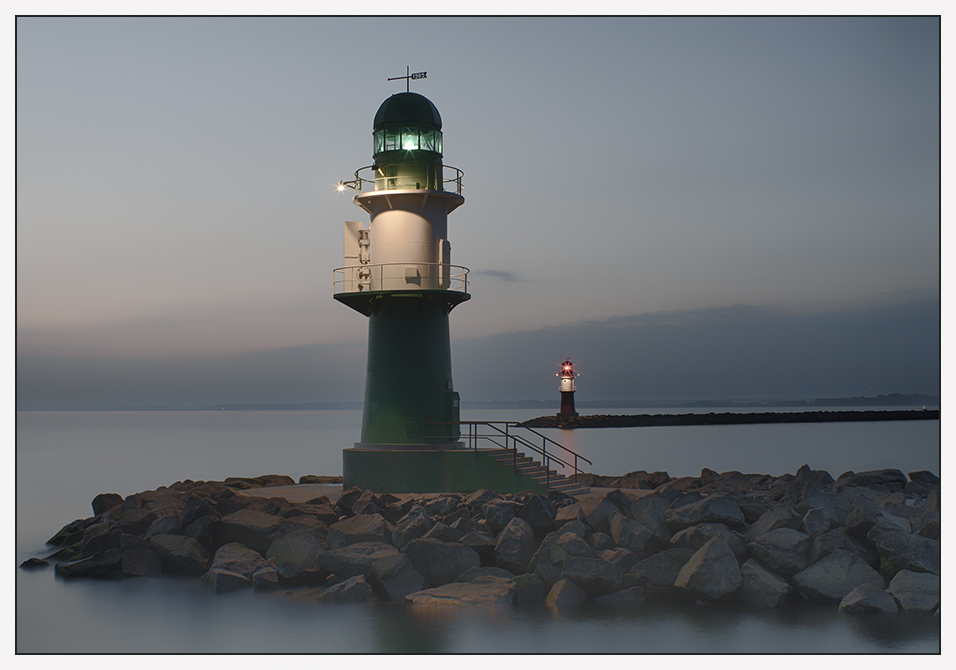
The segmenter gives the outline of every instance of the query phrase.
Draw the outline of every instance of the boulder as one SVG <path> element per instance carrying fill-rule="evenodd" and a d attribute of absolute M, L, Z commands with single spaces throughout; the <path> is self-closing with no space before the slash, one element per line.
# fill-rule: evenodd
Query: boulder
<path fill-rule="evenodd" d="M 420 591 L 427 586 L 426 580 L 413 566 L 410 559 L 403 554 L 395 554 L 375 561 L 371 566 L 369 580 L 375 590 L 383 600 L 402 601 L 406 595 Z"/>
<path fill-rule="evenodd" d="M 751 554 L 770 570 L 775 573 L 788 579 L 807 567 L 807 556 L 811 543 L 811 538 L 805 534 L 789 528 L 778 528 L 762 535 L 748 544 Z"/>
<path fill-rule="evenodd" d="M 587 540 L 588 544 L 597 551 L 613 548 L 616 546 L 615 540 L 609 536 L 599 532 L 594 532 Z"/>
<path fill-rule="evenodd" d="M 481 506 L 481 514 L 488 524 L 493 533 L 498 534 L 508 523 L 515 515 L 516 505 L 514 502 L 506 500 L 492 500 Z"/>
<path fill-rule="evenodd" d="M 343 491 L 335 503 L 335 507 L 338 511 L 340 515 L 353 516 L 352 506 L 355 502 L 362 494 L 363 490 L 357 486 L 353 486 L 348 489 Z"/>
<path fill-rule="evenodd" d="M 222 516 L 215 507 L 214 503 L 202 496 L 193 494 L 185 498 L 185 506 L 177 517 L 180 526 L 184 528 L 202 517 L 212 517 L 219 521 Z"/>
<path fill-rule="evenodd" d="M 807 511 L 801 521 L 801 530 L 807 535 L 812 538 L 828 532 L 831 526 L 831 520 L 827 511 L 823 508 L 814 508 Z"/>
<path fill-rule="evenodd" d="M 608 518 L 611 535 L 616 545 L 627 549 L 633 553 L 640 559 L 650 556 L 666 546 L 660 537 L 656 535 L 640 523 L 632 520 L 617 512 L 613 512 Z"/>
<path fill-rule="evenodd" d="M 279 581 L 277 571 L 273 566 L 269 565 L 258 570 L 253 573 L 252 578 L 253 589 L 257 591 L 266 591 L 277 590 Z"/>
<path fill-rule="evenodd" d="M 728 528 L 723 524 L 712 524 L 708 523 L 689 527 L 675 534 L 671 539 L 670 544 L 671 548 L 686 548 L 696 552 L 713 537 L 717 535 L 723 536 L 739 561 L 744 561 L 749 552 L 748 545 L 742 534 Z"/>
<path fill-rule="evenodd" d="M 365 490 L 351 505 L 351 510 L 354 515 L 374 515 L 380 512 L 382 505 L 378 497 L 369 490 Z"/>
<path fill-rule="evenodd" d="M 702 523 L 721 523 L 731 527 L 741 526 L 745 522 L 743 514 L 731 496 L 727 494 L 720 493 L 709 496 L 695 503 L 666 511 L 664 518 L 665 524 L 670 528 L 678 530 Z"/>
<path fill-rule="evenodd" d="M 740 567 L 742 596 L 747 603 L 756 607 L 773 608 L 780 606 L 791 596 L 792 588 L 784 579 L 768 570 L 756 560 L 751 557 Z"/>
<path fill-rule="evenodd" d="M 367 542 L 378 542 L 391 545 L 391 531 L 387 522 L 380 514 L 357 514 L 330 525 L 326 540 L 331 549 L 337 549 L 348 545 Z"/>
<path fill-rule="evenodd" d="M 216 593 L 223 593 L 235 591 L 251 587 L 252 583 L 251 578 L 241 574 L 220 568 L 214 567 L 205 573 L 200 579 L 200 584 Z"/>
<path fill-rule="evenodd" d="M 483 533 L 471 532 L 466 534 L 460 539 L 460 543 L 469 547 L 476 552 L 479 557 L 481 566 L 493 566 L 496 562 L 496 556 L 495 551 L 496 541 L 491 537 Z"/>
<path fill-rule="evenodd" d="M 451 527 L 442 522 L 438 522 L 433 525 L 431 529 L 422 536 L 422 539 L 436 539 L 448 542 L 459 542 L 466 533 Z"/>
<path fill-rule="evenodd" d="M 561 579 L 569 580 L 581 588 L 589 595 L 600 595 L 614 592 L 623 588 L 623 571 L 619 565 L 597 558 L 591 558 L 580 556 L 569 556 L 562 562 Z"/>
<path fill-rule="evenodd" d="M 591 529 L 610 535 L 609 519 L 607 518 L 613 513 L 620 513 L 616 505 L 605 497 L 590 496 L 585 498 L 580 502 L 585 522 Z"/>
<path fill-rule="evenodd" d="M 569 556 L 575 556 L 593 558 L 597 557 L 597 552 L 586 542 L 579 536 L 570 532 L 563 532 L 552 544 L 550 548 L 550 558 L 553 563 L 561 563 Z"/>
<path fill-rule="evenodd" d="M 443 495 L 427 502 L 424 507 L 426 511 L 430 516 L 437 517 L 443 517 L 449 514 L 453 511 L 460 505 L 461 501 L 460 497 L 456 495 Z"/>
<path fill-rule="evenodd" d="M 391 540 L 395 547 L 401 550 L 409 541 L 420 538 L 423 536 L 432 528 L 433 524 L 422 506 L 418 505 L 414 505 L 409 511 L 398 523 L 391 532 Z"/>
<path fill-rule="evenodd" d="M 305 516 L 313 518 L 329 526 L 339 521 L 339 516 L 330 504 L 326 503 L 318 503 L 309 502 L 305 503 L 295 504 L 289 509 L 281 515 L 287 519 L 294 519 L 301 516 Z"/>
<path fill-rule="evenodd" d="M 239 574 L 251 579 L 252 574 L 263 567 L 272 566 L 272 564 L 255 551 L 239 543 L 229 543 L 217 549 L 213 557 L 210 569 L 218 569 Z"/>
<path fill-rule="evenodd" d="M 563 560 L 563 554 L 557 563 L 552 558 L 551 552 L 558 540 L 565 534 L 563 529 L 548 534 L 541 542 L 528 565 L 527 572 L 538 576 L 549 589 L 560 577 L 560 561 Z M 573 532 L 569 534 L 577 537 Z"/>
<path fill-rule="evenodd" d="M 493 500 L 500 500 L 501 496 L 495 492 L 485 489 L 480 489 L 467 495 L 462 502 L 465 505 L 472 507 L 479 507 Z"/>
<path fill-rule="evenodd" d="M 826 510 L 832 522 L 831 528 L 845 525 L 847 516 L 852 506 L 851 500 L 845 495 L 828 492 L 809 495 L 796 504 L 796 513 L 804 516 L 809 509 L 820 508 Z"/>
<path fill-rule="evenodd" d="M 273 540 L 273 536 L 277 534 L 283 521 L 283 517 L 251 509 L 241 509 L 224 516 L 216 528 L 213 540 L 216 547 L 233 542 L 237 542 L 247 546 L 262 554 L 267 552 Z"/>
<path fill-rule="evenodd" d="M 732 494 L 733 499 L 743 514 L 746 523 L 751 524 L 755 523 L 769 508 L 767 504 L 748 495 L 740 494 Z"/>
<path fill-rule="evenodd" d="M 597 557 L 601 559 L 615 564 L 621 567 L 622 571 L 626 574 L 639 562 L 639 557 L 629 550 L 622 547 L 608 549 L 598 551 Z"/>
<path fill-rule="evenodd" d="M 321 599 L 325 601 L 344 603 L 360 603 L 370 601 L 374 599 L 374 594 L 372 589 L 364 575 L 357 575 L 348 578 L 342 582 L 332 585 L 321 594 Z"/>
<path fill-rule="evenodd" d="M 545 600 L 546 604 L 550 607 L 566 607 L 580 604 L 585 601 L 586 595 L 583 589 L 567 579 L 560 579 L 551 588 Z"/>
<path fill-rule="evenodd" d="M 858 497 L 854 502 L 847 516 L 845 528 L 848 533 L 860 541 L 865 543 L 872 544 L 867 535 L 874 525 L 880 523 L 884 526 L 895 526 L 908 534 L 911 529 L 909 521 L 886 512 L 879 504 L 864 497 Z"/>
<path fill-rule="evenodd" d="M 894 598 L 885 591 L 872 583 L 865 583 L 855 588 L 840 601 L 839 611 L 847 614 L 864 615 L 897 614 L 899 610 L 898 605 Z"/>
<path fill-rule="evenodd" d="M 673 585 L 683 567 L 697 551 L 686 548 L 671 548 L 653 555 L 635 564 L 625 576 L 624 581 L 625 586 L 643 586 L 648 584 L 664 587 Z"/>
<path fill-rule="evenodd" d="M 813 539 L 808 555 L 808 565 L 815 563 L 835 549 L 843 549 L 857 555 L 872 567 L 878 568 L 880 562 L 879 555 L 873 547 L 860 542 L 850 535 L 842 528 L 836 528 Z"/>
<path fill-rule="evenodd" d="M 555 523 L 556 511 L 554 503 L 545 496 L 534 494 L 528 498 L 516 516 L 526 522 L 532 529 L 536 537 L 542 538 L 549 532 L 555 529 Z"/>
<path fill-rule="evenodd" d="M 206 516 L 197 519 L 183 529 L 181 533 L 188 537 L 192 537 L 200 542 L 206 549 L 211 549 L 213 545 L 216 529 L 220 521 L 218 517 Z"/>
<path fill-rule="evenodd" d="M 160 556 L 164 572 L 187 575 L 200 576 L 208 569 L 210 561 L 210 554 L 196 539 L 179 535 L 155 535 L 149 541 L 151 546 Z"/>
<path fill-rule="evenodd" d="M 55 569 L 56 574 L 65 578 L 87 577 L 102 578 L 113 578 L 122 576 L 122 550 L 117 547 L 103 551 L 92 556 L 71 562 L 56 564 Z"/>
<path fill-rule="evenodd" d="M 699 549 L 681 569 L 673 585 L 693 594 L 716 600 L 736 591 L 742 584 L 741 574 L 737 560 L 724 537 L 718 534 L 710 539 L 704 546 Z"/>
<path fill-rule="evenodd" d="M 940 478 L 931 472 L 927 471 L 917 471 L 908 473 L 909 479 L 913 482 L 937 486 L 940 486 Z"/>
<path fill-rule="evenodd" d="M 621 513 L 630 518 L 632 512 L 631 508 L 633 501 L 629 496 L 619 489 L 614 489 L 606 494 L 606 498 L 616 506 Z"/>
<path fill-rule="evenodd" d="M 480 577 L 496 577 L 506 579 L 511 579 L 517 576 L 509 571 L 502 568 L 490 566 L 483 566 L 485 567 L 470 568 L 456 578 L 455 582 L 464 582 L 473 581 Z"/>
<path fill-rule="evenodd" d="M 469 582 L 455 582 L 413 593 L 405 596 L 405 606 L 413 610 L 439 607 L 444 608 L 472 607 L 493 608 L 510 606 L 514 600 L 517 587 L 514 580 L 485 576 Z"/>
<path fill-rule="evenodd" d="M 292 585 L 315 585 L 324 583 L 327 574 L 319 563 L 318 557 L 327 549 L 320 539 L 308 533 L 290 533 L 275 540 L 269 548 L 266 554 L 266 559 L 273 559 L 278 579 L 283 582 Z"/>
<path fill-rule="evenodd" d="M 835 488 L 850 487 L 864 487 L 873 489 L 893 491 L 902 489 L 907 484 L 907 478 L 901 471 L 894 469 L 884 469 L 855 473 L 851 472 L 845 473 L 838 478 L 834 485 Z"/>
<path fill-rule="evenodd" d="M 886 592 L 894 598 L 904 612 L 915 612 L 932 613 L 936 612 L 940 605 L 940 576 L 924 572 L 915 572 L 907 570 L 901 570 L 892 579 Z"/>
<path fill-rule="evenodd" d="M 665 523 L 664 518 L 665 514 L 670 508 L 670 503 L 661 496 L 656 494 L 651 494 L 634 500 L 631 505 L 631 517 L 659 538 L 665 541 L 669 541 L 672 534 Z"/>
<path fill-rule="evenodd" d="M 536 603 L 542 603 L 545 599 L 549 591 L 549 587 L 537 574 L 530 573 L 519 575 L 512 576 L 512 578 L 516 585 L 515 604 Z"/>
<path fill-rule="evenodd" d="M 480 567 L 480 560 L 478 554 L 468 546 L 457 543 L 452 543 L 429 539 L 417 539 L 409 542 L 405 547 L 404 552 L 411 560 L 415 568 L 426 580 L 431 587 L 441 586 L 454 581 L 457 577 L 470 568 Z"/>
<path fill-rule="evenodd" d="M 580 504 L 574 503 L 557 509 L 555 517 L 555 528 L 559 529 L 569 522 L 576 520 L 583 522 L 584 518 L 583 512 Z"/>
<path fill-rule="evenodd" d="M 111 527 L 108 522 L 103 522 L 87 527 L 83 535 L 81 557 L 87 558 L 111 549 L 116 549 L 120 547 L 120 539 L 123 534 L 118 528 Z"/>
<path fill-rule="evenodd" d="M 367 542 L 350 545 L 334 550 L 330 550 L 319 553 L 316 557 L 316 561 L 322 569 L 341 578 L 347 578 L 359 575 L 368 575 L 371 571 L 372 564 L 381 559 L 399 554 L 398 550 L 391 546 L 383 543 L 373 542 Z"/>
<path fill-rule="evenodd" d="M 98 516 L 111 509 L 123 503 L 123 497 L 115 493 L 98 494 L 92 501 L 91 504 L 94 516 Z"/>
<path fill-rule="evenodd" d="M 142 533 L 143 537 L 148 538 L 154 535 L 163 534 L 183 534 L 182 527 L 178 516 L 171 516 L 158 517 L 151 523 L 146 531 Z"/>
<path fill-rule="evenodd" d="M 910 523 L 910 532 L 917 533 L 925 520 L 929 517 L 934 516 L 938 519 L 938 516 L 919 507 L 891 502 L 885 502 L 883 505 L 885 511 L 895 516 L 907 519 Z"/>
<path fill-rule="evenodd" d="M 55 546 L 70 546 L 82 541 L 85 531 L 88 527 L 98 522 L 93 518 L 74 520 L 62 528 L 51 538 L 45 543 Z"/>
<path fill-rule="evenodd" d="M 804 597 L 814 600 L 842 601 L 852 590 L 864 583 L 870 583 L 881 589 L 886 586 L 882 577 L 862 559 L 854 554 L 841 549 L 836 549 L 819 561 L 793 576 L 791 583 Z"/>
<path fill-rule="evenodd" d="M 497 565 L 510 571 L 515 574 L 521 574 L 526 571 L 529 563 L 536 550 L 534 532 L 531 526 L 519 517 L 514 517 L 499 534 L 495 547 L 495 552 Z"/>
<path fill-rule="evenodd" d="M 881 572 L 888 576 L 894 575 L 901 570 L 908 570 L 916 572 L 926 572 L 939 575 L 941 563 L 941 545 L 939 541 L 914 534 L 899 528 L 895 523 L 887 523 L 883 520 L 873 526 L 866 536 L 876 548 L 881 560 Z"/>
<path fill-rule="evenodd" d="M 749 542 L 772 530 L 779 528 L 787 528 L 799 530 L 801 526 L 801 517 L 789 505 L 782 503 L 776 503 L 755 521 L 745 534 L 745 538 Z"/>

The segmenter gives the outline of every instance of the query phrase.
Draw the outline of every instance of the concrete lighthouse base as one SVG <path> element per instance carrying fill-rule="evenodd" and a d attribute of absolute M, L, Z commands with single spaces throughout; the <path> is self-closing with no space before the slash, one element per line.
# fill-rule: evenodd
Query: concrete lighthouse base
<path fill-rule="evenodd" d="M 343 489 L 355 486 L 378 493 L 417 493 L 472 492 L 484 488 L 500 493 L 517 493 L 528 490 L 543 494 L 547 493 L 543 485 L 528 476 L 514 471 L 508 463 L 501 462 L 493 456 L 501 450 L 469 449 L 409 449 L 407 444 L 405 449 L 363 449 L 355 448 L 343 450 Z"/>

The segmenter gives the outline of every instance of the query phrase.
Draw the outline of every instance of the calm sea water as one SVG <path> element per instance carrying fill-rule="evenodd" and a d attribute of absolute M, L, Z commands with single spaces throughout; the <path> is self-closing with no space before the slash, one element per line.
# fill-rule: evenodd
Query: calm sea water
<path fill-rule="evenodd" d="M 571 613 L 516 609 L 493 614 L 465 612 L 435 620 L 406 615 L 401 607 L 333 606 L 250 592 L 213 596 L 189 580 L 63 581 L 48 571 L 17 570 L 17 651 L 22 653 L 117 652 L 308 652 L 693 653 L 832 653 L 939 652 L 940 637 L 938 621 L 863 622 L 841 616 L 829 608 L 759 614 L 703 608 L 689 611 L 654 608 L 625 614 L 585 610 Z M 69 520 L 91 516 L 90 500 L 101 492 L 129 494 L 186 479 L 223 479 L 227 476 L 341 474 L 341 450 L 359 439 L 361 411 L 100 412 L 17 412 L 17 563 L 45 552 L 44 542 Z M 843 472 L 892 467 L 905 471 L 940 470 L 939 421 L 867 423 L 672 427 L 541 431 L 592 460 L 591 472 L 613 476 L 636 470 L 665 470 L 673 476 L 697 475 L 703 467 L 775 475 L 794 472 L 804 463 L 837 476 Z M 465 411 L 462 419 L 525 420 L 536 414 L 529 410 Z M 636 413 L 632 410 L 587 410 L 596 414 Z"/>

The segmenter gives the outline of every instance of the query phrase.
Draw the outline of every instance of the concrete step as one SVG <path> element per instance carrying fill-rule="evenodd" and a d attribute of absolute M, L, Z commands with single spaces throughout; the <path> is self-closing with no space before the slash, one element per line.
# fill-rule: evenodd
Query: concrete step
<path fill-rule="evenodd" d="M 517 471 L 530 477 L 550 488 L 572 496 L 587 494 L 589 489 L 562 475 L 553 470 L 548 470 L 538 461 L 528 457 L 522 451 L 515 454 L 507 450 L 502 450 L 492 456 L 502 462 L 509 462 L 514 464 Z"/>

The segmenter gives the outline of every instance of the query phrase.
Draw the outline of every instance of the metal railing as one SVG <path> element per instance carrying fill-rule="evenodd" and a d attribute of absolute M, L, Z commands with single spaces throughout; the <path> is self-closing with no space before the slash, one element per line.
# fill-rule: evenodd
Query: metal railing
<path fill-rule="evenodd" d="M 380 164 L 362 167 L 355 171 L 353 181 L 340 182 L 339 186 L 352 188 L 358 194 L 365 193 L 368 185 L 368 191 L 399 190 L 408 190 L 409 186 L 402 177 L 387 175 L 389 164 Z M 438 183 L 438 191 L 453 192 L 461 196 L 463 171 L 451 165 L 435 166 L 441 168 L 441 175 L 435 175 L 435 179 Z M 371 178 L 362 176 L 362 171 L 371 171 Z M 403 166 L 408 164 L 393 164 Z"/>
<path fill-rule="evenodd" d="M 405 290 L 434 289 L 452 290 L 467 293 L 469 269 L 462 266 L 438 263 L 411 262 L 399 263 L 364 264 L 333 269 L 333 293 L 350 293 L 381 290 Z M 408 267 L 416 270 L 414 275 L 409 274 Z"/>
<path fill-rule="evenodd" d="M 531 428 L 523 426 L 519 422 L 501 421 L 460 421 L 456 422 L 430 422 L 425 425 L 458 425 L 467 428 L 467 439 L 468 448 L 473 450 L 477 459 L 479 440 L 486 440 L 511 453 L 513 470 L 518 473 L 518 451 L 519 445 L 536 453 L 541 457 L 546 477 L 546 487 L 550 490 L 551 461 L 555 462 L 570 468 L 575 476 L 583 472 L 578 466 L 579 460 L 591 465 L 591 461 Z M 540 447 L 525 435 L 514 433 L 515 429 L 526 431 L 542 441 Z M 565 458 L 548 452 L 548 444 L 567 452 Z M 440 435 L 426 436 L 426 439 L 436 439 L 436 446 Z M 489 432 L 481 433 L 481 427 L 487 427 Z M 462 438 L 466 436 L 462 430 Z M 573 458 L 573 462 L 568 462 Z"/>

